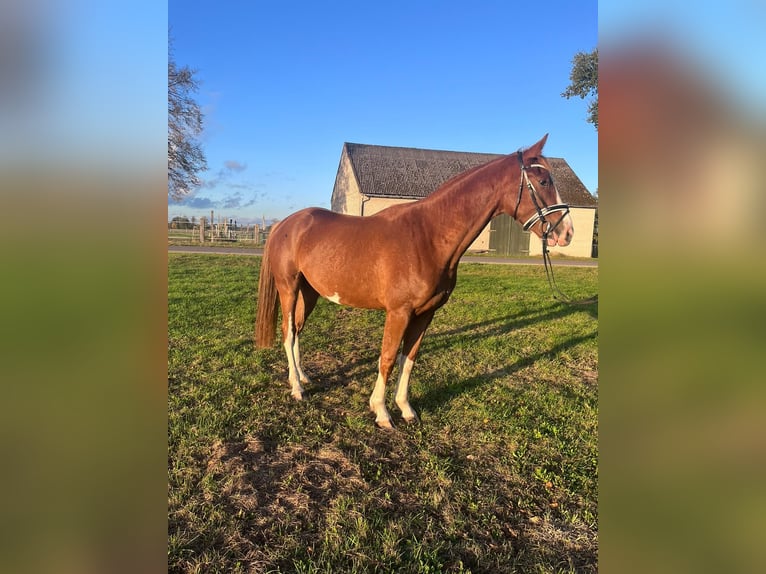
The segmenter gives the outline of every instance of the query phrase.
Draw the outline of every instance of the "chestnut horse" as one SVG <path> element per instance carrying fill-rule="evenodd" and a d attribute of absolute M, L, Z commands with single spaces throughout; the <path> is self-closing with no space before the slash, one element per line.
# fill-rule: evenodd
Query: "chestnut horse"
<path fill-rule="evenodd" d="M 344 215 L 317 208 L 304 208 L 275 225 L 266 245 L 261 267 L 255 337 L 257 348 L 272 347 L 275 341 L 277 296 L 282 308 L 282 339 L 287 358 L 292 397 L 301 401 L 308 378 L 301 366 L 299 336 L 319 296 L 342 305 L 387 311 L 377 378 L 369 403 L 378 427 L 392 428 L 392 421 L 385 404 L 385 386 L 398 355 L 400 371 L 394 399 L 407 423 L 418 419 L 407 398 L 411 371 L 425 332 L 438 308 L 446 303 L 455 286 L 459 259 L 491 219 L 501 213 L 508 214 L 552 245 L 568 246 L 574 233 L 571 218 L 553 182 L 549 164 L 541 153 L 548 135 L 525 150 L 496 159 L 451 178 L 426 198 L 414 203 L 395 205 L 367 217 Z"/>

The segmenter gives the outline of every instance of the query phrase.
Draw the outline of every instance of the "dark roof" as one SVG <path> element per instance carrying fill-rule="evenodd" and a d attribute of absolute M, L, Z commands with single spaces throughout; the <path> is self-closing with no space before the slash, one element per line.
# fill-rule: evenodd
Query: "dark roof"
<path fill-rule="evenodd" d="M 370 145 L 345 142 L 344 146 L 359 184 L 361 193 L 367 196 L 403 199 L 420 199 L 426 197 L 443 183 L 459 173 L 501 157 L 502 154 L 475 153 Z M 546 157 L 551 166 L 554 179 L 563 201 L 572 206 L 585 207 L 596 206 L 597 202 L 564 159 Z"/>

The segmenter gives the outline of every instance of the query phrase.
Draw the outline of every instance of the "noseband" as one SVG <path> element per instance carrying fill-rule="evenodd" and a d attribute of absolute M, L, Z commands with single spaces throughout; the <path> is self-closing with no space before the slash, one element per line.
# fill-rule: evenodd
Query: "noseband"
<path fill-rule="evenodd" d="M 541 164 L 532 164 L 528 167 L 524 165 L 522 152 L 520 150 L 517 155 L 521 172 L 521 176 L 517 201 L 514 213 L 515 220 L 525 184 L 528 190 L 536 211 L 522 226 L 523 230 L 527 231 L 538 221 L 542 221 L 543 242 L 547 244 L 547 237 L 569 213 L 569 206 L 566 204 L 555 204 L 547 206 L 541 200 L 534 186 L 531 182 L 526 171 L 530 168 L 538 167 L 550 172 L 546 167 Z M 561 216 L 554 224 L 547 220 L 545 216 L 558 212 L 563 212 Z"/>

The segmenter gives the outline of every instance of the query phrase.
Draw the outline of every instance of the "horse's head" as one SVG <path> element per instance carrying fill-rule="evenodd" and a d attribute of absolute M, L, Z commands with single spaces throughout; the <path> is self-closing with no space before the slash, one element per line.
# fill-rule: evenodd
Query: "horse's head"
<path fill-rule="evenodd" d="M 518 163 L 519 171 L 518 195 L 512 198 L 513 205 L 505 211 L 514 217 L 523 227 L 525 231 L 531 231 L 540 237 L 545 237 L 548 246 L 568 246 L 573 236 L 574 230 L 568 206 L 563 203 L 553 180 L 551 168 L 542 151 L 548 136 L 547 133 L 541 140 L 528 148 L 513 155 Z"/>

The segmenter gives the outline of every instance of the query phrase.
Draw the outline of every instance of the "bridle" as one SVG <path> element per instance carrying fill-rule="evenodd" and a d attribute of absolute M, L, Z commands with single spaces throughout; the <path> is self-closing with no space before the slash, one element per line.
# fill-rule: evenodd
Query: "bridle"
<path fill-rule="evenodd" d="M 523 231 L 527 231 L 540 220 L 542 231 L 542 252 L 546 276 L 554 298 L 570 304 L 589 304 L 595 302 L 598 298 L 592 298 L 575 301 L 564 294 L 557 286 L 553 272 L 553 268 L 547 243 L 548 237 L 570 212 L 569 204 L 560 203 L 548 206 L 542 201 L 528 176 L 527 170 L 536 167 L 548 171 L 551 182 L 555 190 L 555 184 L 549 169 L 545 166 L 538 163 L 525 166 L 522 151 L 518 151 L 517 156 L 521 173 L 518 195 L 513 217 L 516 218 L 525 185 L 528 190 L 536 211 L 522 226 Z M 553 224 L 546 217 L 554 213 L 563 213 Z"/>
<path fill-rule="evenodd" d="M 518 196 L 514 212 L 514 220 L 516 218 L 525 185 L 529 191 L 530 196 L 536 211 L 522 226 L 523 231 L 528 231 L 537 221 L 541 221 L 542 225 L 543 240 L 547 243 L 547 237 L 560 223 L 569 213 L 569 206 L 563 203 L 546 206 L 539 196 L 534 186 L 528 176 L 527 170 L 533 168 L 540 168 L 548 171 L 551 181 L 555 188 L 549 169 L 543 165 L 538 163 L 527 166 L 524 165 L 522 152 L 518 151 L 517 156 L 521 173 Z M 554 225 L 545 217 L 549 214 L 563 212 Z"/>

